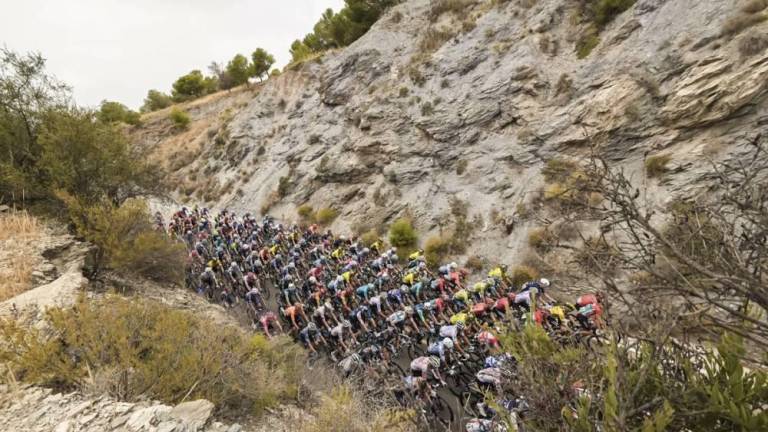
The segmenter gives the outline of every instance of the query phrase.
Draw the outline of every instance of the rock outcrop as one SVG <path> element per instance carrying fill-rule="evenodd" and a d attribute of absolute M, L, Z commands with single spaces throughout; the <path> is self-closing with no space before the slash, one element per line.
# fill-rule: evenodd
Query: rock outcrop
<path fill-rule="evenodd" d="M 171 139 L 200 142 L 201 148 L 172 170 L 179 200 L 249 211 L 262 210 L 292 220 L 297 205 L 332 206 L 341 212 L 333 228 L 340 231 L 381 226 L 408 210 L 423 234 L 441 231 L 452 199 L 466 200 L 469 218 L 478 225 L 469 251 L 495 259 L 514 260 L 526 247 L 526 232 L 531 222 L 516 224 L 514 230 L 493 221 L 513 219 L 520 204 L 528 205 L 544 186 L 540 168 L 554 157 L 585 158 L 595 145 L 603 156 L 632 175 L 647 193 L 651 205 L 660 205 L 702 186 L 707 161 L 739 160 L 743 143 L 768 130 L 768 51 L 746 54 L 739 50 L 741 38 L 768 30 L 767 22 L 724 36 L 722 24 L 740 10 L 731 0 L 640 0 L 601 30 L 599 43 L 586 58 L 579 59 L 573 46 L 588 24 L 573 19 L 578 2 L 559 0 L 520 2 L 469 1 L 461 13 L 430 14 L 431 0 L 410 0 L 392 9 L 367 34 L 347 48 L 324 55 L 245 93 L 238 93 L 225 116 L 202 132 L 191 132 Z M 661 152 L 670 156 L 672 168 L 662 181 L 644 178 L 644 157 Z M 152 142 L 141 138 L 168 120 L 149 121 L 136 132 L 136 142 L 148 149 L 165 148 L 163 139 Z M 192 118 L 211 118 L 210 110 L 191 107 Z"/>
<path fill-rule="evenodd" d="M 125 432 L 239 432 L 244 429 L 238 424 L 226 425 L 211 419 L 214 405 L 206 400 L 187 401 L 172 407 L 156 402 L 140 402 L 136 403 L 120 402 L 107 397 L 89 397 L 80 393 L 61 394 L 52 392 L 49 388 L 29 387 L 13 390 L 5 386 L 0 386 L 0 430 L 9 431 L 48 432 L 102 432 L 106 431 Z"/>

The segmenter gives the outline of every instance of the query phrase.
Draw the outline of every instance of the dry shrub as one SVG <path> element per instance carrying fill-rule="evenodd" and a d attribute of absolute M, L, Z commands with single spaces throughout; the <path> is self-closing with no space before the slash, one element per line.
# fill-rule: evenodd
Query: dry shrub
<path fill-rule="evenodd" d="M 337 217 L 339 213 L 335 209 L 326 207 L 318 210 L 315 216 L 315 220 L 319 225 L 324 226 L 330 225 Z"/>
<path fill-rule="evenodd" d="M 312 206 L 308 204 L 303 204 L 297 208 L 297 213 L 301 221 L 306 222 L 310 222 L 314 221 L 314 210 Z"/>
<path fill-rule="evenodd" d="M 456 173 L 457 175 L 461 175 L 466 171 L 468 164 L 469 163 L 465 160 L 459 160 L 456 165 Z"/>
<path fill-rule="evenodd" d="M 545 181 L 549 183 L 554 182 L 563 182 L 574 172 L 580 169 L 579 165 L 575 162 L 559 158 L 554 158 L 547 161 L 541 172 L 545 179 Z"/>
<path fill-rule="evenodd" d="M 483 259 L 476 255 L 471 255 L 473 256 L 468 257 L 465 263 L 465 267 L 473 271 L 474 272 L 478 272 L 482 271 L 485 266 Z"/>
<path fill-rule="evenodd" d="M 419 43 L 419 52 L 421 56 L 427 56 L 438 50 L 443 44 L 454 36 L 453 32 L 446 30 L 440 30 L 431 28 L 427 30 Z"/>
<path fill-rule="evenodd" d="M 81 389 L 86 386 L 100 389 L 120 400 L 134 400 L 147 397 L 174 404 L 186 399 L 208 398 L 221 411 L 257 412 L 297 396 L 305 360 L 303 350 L 286 338 L 267 339 L 261 335 L 249 335 L 236 328 L 219 325 L 190 313 L 145 300 L 128 300 L 114 295 L 94 302 L 81 296 L 72 308 L 51 308 L 46 313 L 51 331 L 44 333 L 35 328 L 26 328 L 15 322 L 0 322 L 0 338 L 12 343 L 0 345 L 0 360 L 22 381 L 66 391 Z"/>
<path fill-rule="evenodd" d="M 650 156 L 646 158 L 645 163 L 645 168 L 647 176 L 652 178 L 659 177 L 668 171 L 667 165 L 672 159 L 671 155 L 665 154 L 660 154 L 658 155 Z"/>
<path fill-rule="evenodd" d="M 451 253 L 452 245 L 451 237 L 447 236 L 432 236 L 425 241 L 424 250 L 427 264 L 431 267 L 436 267 Z"/>
<path fill-rule="evenodd" d="M 765 52 L 768 47 L 768 34 L 755 32 L 746 35 L 739 39 L 738 46 L 739 53 L 744 57 L 750 57 Z"/>
<path fill-rule="evenodd" d="M 511 282 L 513 287 L 520 287 L 525 283 L 539 278 L 539 271 L 532 267 L 525 265 L 519 265 L 514 267 L 513 267 L 510 273 Z"/>
<path fill-rule="evenodd" d="M 14 255 L 7 261 L 7 269 L 0 272 L 0 302 L 16 296 L 31 288 L 31 274 L 38 259 L 26 251 L 20 251 Z"/>
<path fill-rule="evenodd" d="M 529 231 L 528 236 L 528 244 L 530 246 L 538 251 L 543 252 L 550 250 L 553 245 L 557 243 L 557 239 L 554 233 L 543 227 L 535 228 Z"/>
<path fill-rule="evenodd" d="M 27 241 L 39 238 L 43 230 L 43 224 L 35 217 L 30 215 L 25 211 L 13 211 L 6 214 L 0 215 L 0 241 L 11 239 L 18 240 L 23 240 Z"/>
<path fill-rule="evenodd" d="M 449 13 L 460 14 L 468 6 L 473 2 L 466 0 L 438 0 L 433 2 L 431 8 L 429 16 L 431 21 L 434 22 L 438 20 L 443 14 Z"/>
<path fill-rule="evenodd" d="M 374 229 L 372 229 L 360 235 L 360 240 L 366 247 L 370 247 L 374 243 L 380 240 L 380 234 Z"/>
<path fill-rule="evenodd" d="M 574 253 L 574 259 L 582 268 L 594 271 L 608 272 L 612 274 L 618 269 L 619 259 L 619 252 L 617 248 L 609 243 L 602 237 L 590 237 L 584 241 L 583 247 Z"/>
<path fill-rule="evenodd" d="M 741 10 L 746 13 L 755 13 L 759 12 L 768 7 L 768 0 L 750 0 L 742 5 Z"/>
<path fill-rule="evenodd" d="M 734 35 L 748 28 L 768 19 L 768 15 L 761 13 L 747 14 L 749 13 L 740 13 L 725 20 L 722 26 L 722 35 Z"/>
<path fill-rule="evenodd" d="M 334 432 L 338 431 L 351 432 L 404 432 L 414 430 L 411 411 L 384 409 L 371 409 L 375 402 L 367 400 L 359 394 L 355 394 L 350 387 L 344 385 L 336 388 L 331 392 L 322 396 L 318 407 L 312 410 L 313 417 L 307 421 L 300 420 L 292 429 L 310 432 Z M 367 413 L 363 417 L 362 413 Z"/>

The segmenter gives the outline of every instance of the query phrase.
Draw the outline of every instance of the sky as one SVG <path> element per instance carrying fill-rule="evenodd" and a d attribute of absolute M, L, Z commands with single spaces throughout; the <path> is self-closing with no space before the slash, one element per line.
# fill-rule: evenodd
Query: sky
<path fill-rule="evenodd" d="M 19 52 L 38 51 L 47 59 L 47 71 L 72 87 L 75 100 L 79 105 L 96 106 L 104 99 L 119 101 L 137 110 L 150 88 L 168 92 L 174 80 L 195 68 L 206 72 L 211 61 L 225 63 L 239 52 L 248 56 L 258 47 L 262 47 L 275 56 L 278 68 L 284 66 L 290 60 L 289 47 L 292 41 L 309 33 L 323 11 L 329 7 L 338 12 L 344 0 L 33 0 L 22 0 L 5 3 L 0 19 L 0 46 Z"/>

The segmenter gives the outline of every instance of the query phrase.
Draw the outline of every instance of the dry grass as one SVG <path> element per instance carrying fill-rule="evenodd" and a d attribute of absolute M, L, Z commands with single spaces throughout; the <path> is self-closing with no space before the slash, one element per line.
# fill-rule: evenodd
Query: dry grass
<path fill-rule="evenodd" d="M 31 288 L 31 274 L 40 259 L 36 254 L 32 245 L 42 235 L 44 227 L 40 220 L 24 211 L 18 211 L 0 216 L 0 302 L 13 297 Z"/>
<path fill-rule="evenodd" d="M 17 240 L 33 240 L 40 237 L 43 230 L 43 226 L 39 220 L 35 217 L 30 215 L 25 211 L 16 211 L 0 216 L 0 241 L 12 239 Z"/>
<path fill-rule="evenodd" d="M 673 156 L 666 154 L 660 154 L 647 157 L 645 163 L 645 167 L 647 176 L 651 178 L 660 177 L 668 171 L 667 165 L 671 160 Z"/>

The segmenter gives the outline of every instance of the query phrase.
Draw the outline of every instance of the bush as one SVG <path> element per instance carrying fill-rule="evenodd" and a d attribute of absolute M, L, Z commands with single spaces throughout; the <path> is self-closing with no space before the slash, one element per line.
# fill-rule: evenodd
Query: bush
<path fill-rule="evenodd" d="M 603 27 L 612 21 L 614 18 L 634 5 L 637 0 L 591 0 L 591 7 L 594 18 L 594 22 L 600 27 Z"/>
<path fill-rule="evenodd" d="M 297 208 L 297 213 L 302 221 L 309 222 L 314 220 L 314 210 L 312 206 L 308 204 L 304 204 Z"/>
<path fill-rule="evenodd" d="M 555 182 L 563 182 L 575 171 L 579 169 L 579 165 L 572 161 L 558 158 L 554 158 L 547 161 L 541 172 L 544 177 L 546 182 L 550 183 Z"/>
<path fill-rule="evenodd" d="M 351 432 L 404 432 L 413 430 L 413 412 L 404 410 L 371 409 L 376 403 L 365 399 L 362 395 L 357 394 L 349 387 L 344 385 L 336 388 L 329 394 L 324 394 L 320 399 L 320 403 L 313 411 L 309 421 L 295 425 L 288 430 L 312 432 L 334 432 L 338 431 Z M 360 412 L 365 412 L 367 416 L 361 416 Z"/>
<path fill-rule="evenodd" d="M 389 236 L 389 242 L 394 246 L 400 248 L 413 248 L 417 246 L 418 242 L 418 236 L 413 226 L 410 218 L 404 217 L 399 219 L 398 219 L 390 225 Z"/>
<path fill-rule="evenodd" d="M 163 234 L 154 230 L 146 203 L 136 199 L 126 201 L 122 206 L 116 207 L 110 203 L 104 202 L 94 205 L 86 205 L 69 195 L 59 194 L 68 209 L 69 217 L 75 225 L 77 233 L 98 247 L 94 265 L 97 272 L 104 265 L 122 273 L 135 273 L 151 279 L 163 282 L 179 282 L 183 280 L 186 256 L 186 250 L 183 244 L 174 241 Z"/>
<path fill-rule="evenodd" d="M 576 47 L 576 51 L 578 59 L 583 59 L 587 57 L 596 46 L 600 43 L 600 39 L 596 31 L 588 31 L 581 36 L 577 42 Z"/>
<path fill-rule="evenodd" d="M 106 100 L 101 102 L 100 108 L 96 115 L 99 120 L 106 123 L 122 122 L 127 124 L 134 125 L 140 124 L 140 117 L 139 113 L 131 110 L 122 103 Z"/>
<path fill-rule="evenodd" d="M 456 173 L 457 175 L 461 175 L 465 172 L 468 165 L 468 162 L 465 160 L 459 160 L 456 165 Z"/>
<path fill-rule="evenodd" d="M 179 129 L 186 129 L 191 121 L 189 116 L 187 112 L 181 109 L 177 108 L 173 108 L 169 114 L 169 118 L 172 122 L 174 126 Z"/>
<path fill-rule="evenodd" d="M 556 236 L 550 231 L 546 228 L 541 227 L 535 228 L 529 231 L 528 236 L 528 244 L 533 248 L 541 252 L 545 252 L 549 250 L 553 244 L 557 242 Z"/>
<path fill-rule="evenodd" d="M 473 256 L 468 257 L 465 263 L 465 267 L 473 271 L 474 272 L 478 272 L 482 271 L 485 266 L 483 259 L 476 255 L 471 255 Z"/>
<path fill-rule="evenodd" d="M 360 236 L 361 243 L 367 247 L 370 247 L 374 243 L 380 240 L 380 234 L 374 229 L 370 229 L 372 230 L 367 231 Z"/>
<path fill-rule="evenodd" d="M 722 35 L 733 35 L 768 19 L 768 15 L 761 13 L 750 14 L 744 13 L 740 13 L 725 20 L 722 27 Z"/>
<path fill-rule="evenodd" d="M 304 358 L 303 350 L 286 339 L 278 338 L 271 341 L 260 335 L 250 336 L 236 328 L 215 324 L 206 318 L 146 300 L 132 300 L 111 296 L 92 302 L 81 296 L 71 309 L 53 308 L 45 312 L 51 331 L 44 333 L 35 328 L 24 328 L 14 322 L 6 321 L 0 324 L 2 339 L 12 343 L 0 345 L 0 359 L 16 377 L 26 382 L 68 391 L 80 389 L 89 382 L 98 381 L 107 394 L 120 400 L 135 400 L 148 397 L 174 405 L 185 399 L 206 398 L 220 409 L 247 412 L 259 411 L 297 395 Z"/>
<path fill-rule="evenodd" d="M 173 103 L 171 96 L 157 90 L 149 90 L 147 96 L 144 100 L 143 104 L 140 110 L 143 113 L 145 113 L 163 109 L 172 105 Z"/>
<path fill-rule="evenodd" d="M 434 268 L 444 261 L 451 251 L 452 246 L 450 238 L 441 236 L 430 236 L 425 242 L 424 249 L 427 265 Z"/>
<path fill-rule="evenodd" d="M 326 207 L 327 208 L 322 208 L 318 210 L 315 216 L 315 220 L 319 225 L 324 226 L 330 225 L 338 216 L 338 212 L 334 209 Z"/>
<path fill-rule="evenodd" d="M 750 57 L 765 52 L 768 48 L 768 35 L 764 33 L 754 33 L 743 36 L 738 42 L 738 47 L 740 54 L 744 57 Z"/>
<path fill-rule="evenodd" d="M 525 283 L 539 278 L 539 273 L 536 269 L 526 265 L 519 265 L 514 267 L 513 267 L 510 273 L 511 285 L 513 287 L 520 287 Z"/>
<path fill-rule="evenodd" d="M 173 101 L 178 102 L 182 102 L 198 98 L 217 90 L 218 84 L 215 78 L 204 76 L 200 70 L 193 70 L 190 73 L 179 78 L 173 83 L 172 96 Z"/>
<path fill-rule="evenodd" d="M 647 176 L 653 178 L 658 177 L 662 175 L 667 172 L 667 165 L 672 159 L 671 155 L 665 154 L 659 154 L 661 155 L 650 156 L 646 158 L 645 163 L 645 168 Z"/>
<path fill-rule="evenodd" d="M 569 195 L 569 191 L 563 184 L 559 183 L 554 183 L 547 185 L 544 191 L 544 200 L 556 200 L 567 199 Z"/>
<path fill-rule="evenodd" d="M 768 7 L 768 0 L 750 0 L 742 5 L 741 10 L 746 13 L 755 13 L 759 12 Z"/>

